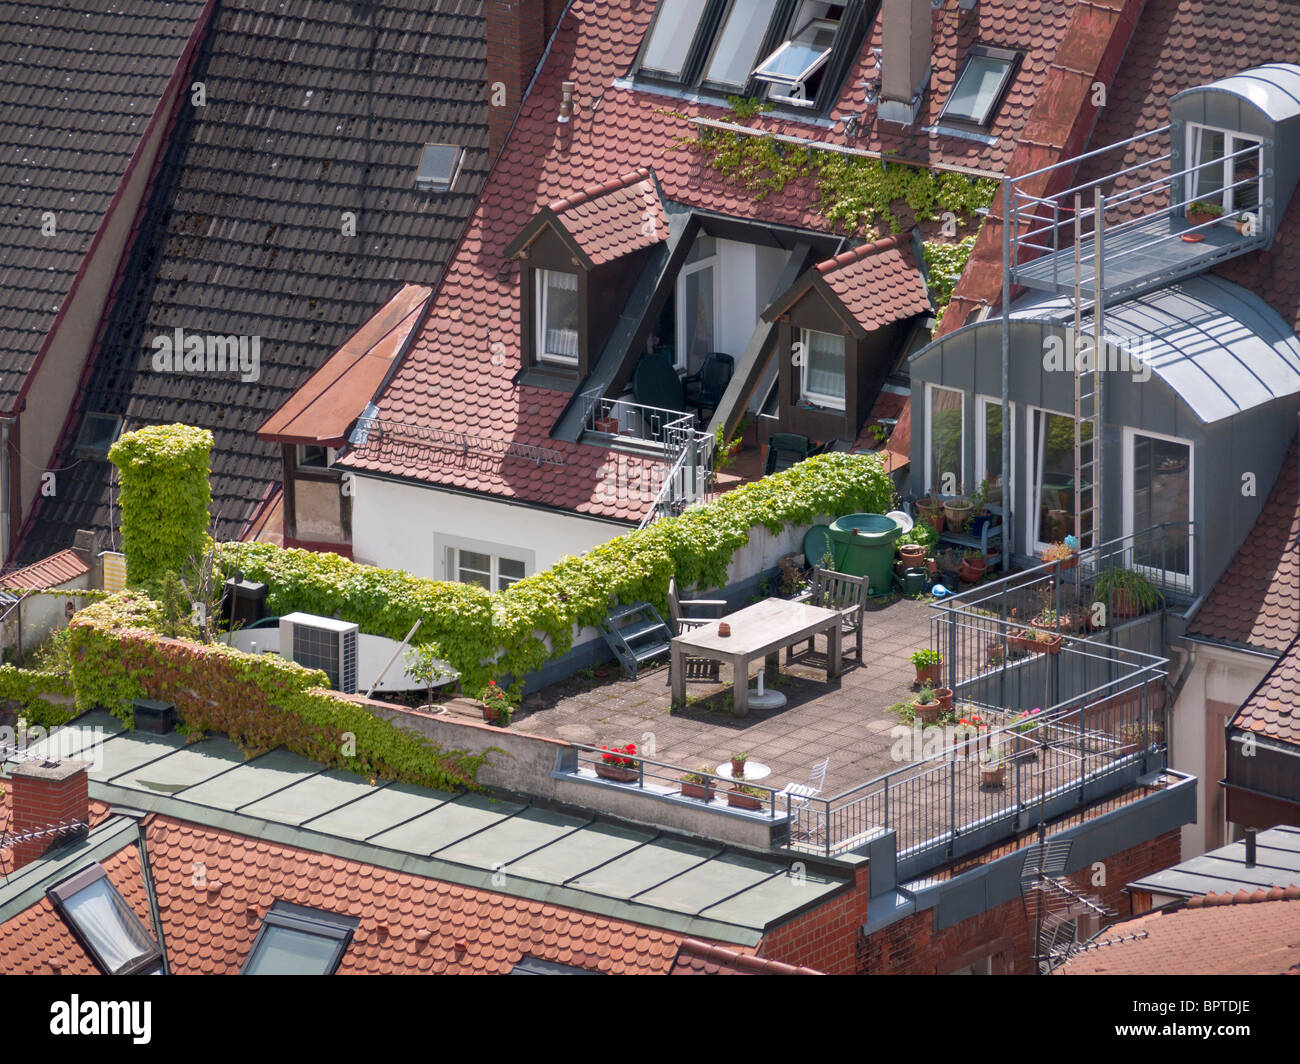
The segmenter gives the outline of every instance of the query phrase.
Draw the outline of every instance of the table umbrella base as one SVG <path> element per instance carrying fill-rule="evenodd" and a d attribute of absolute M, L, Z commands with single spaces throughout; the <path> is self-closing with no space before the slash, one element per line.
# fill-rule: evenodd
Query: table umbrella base
<path fill-rule="evenodd" d="M 760 671 L 757 680 L 757 687 L 749 689 L 748 702 L 750 709 L 771 709 L 783 707 L 787 702 L 786 696 L 778 691 L 766 691 L 764 685 L 764 672 Z"/>

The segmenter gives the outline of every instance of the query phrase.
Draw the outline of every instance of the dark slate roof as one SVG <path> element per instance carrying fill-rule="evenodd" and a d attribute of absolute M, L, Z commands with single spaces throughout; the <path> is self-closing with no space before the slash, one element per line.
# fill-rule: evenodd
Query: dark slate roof
<path fill-rule="evenodd" d="M 215 436 L 212 484 L 218 538 L 233 538 L 280 473 L 278 445 L 256 439 L 256 429 L 405 283 L 436 284 L 476 200 L 488 163 L 487 101 L 482 78 L 486 55 L 483 4 L 474 0 L 395 0 L 378 6 L 328 0 L 308 5 L 269 0 L 222 0 L 196 62 L 195 78 L 206 84 L 206 107 L 183 106 L 137 223 L 137 240 L 101 325 L 80 404 L 65 429 L 58 469 L 78 461 L 71 450 L 86 411 L 124 414 L 127 428 L 178 421 L 211 429 Z M 60 478 L 58 497 L 42 499 L 19 548 L 25 561 L 70 544 L 77 528 L 114 529 L 108 463 L 81 461 L 74 474 Z M 151 343 L 179 327 L 191 335 L 260 337 L 260 378 L 243 383 L 235 373 L 165 374 L 153 370 Z M 468 150 L 452 192 L 416 191 L 415 182 L 424 144 L 456 142 Z M 356 212 L 356 236 L 342 236 L 343 212 Z"/>
<path fill-rule="evenodd" d="M 59 0 L 31 0 L 0 4 L 0 398 L 0 409 L 9 410 L 70 290 L 84 256 L 109 207 L 205 4 L 200 0 L 108 0 L 88 5 Z M 55 213 L 56 235 L 42 236 L 42 214 Z"/>
<path fill-rule="evenodd" d="M 1247 865 L 1245 841 L 1237 841 L 1126 884 L 1128 889 L 1177 897 L 1191 898 L 1217 894 L 1234 895 L 1241 891 L 1251 894 L 1260 889 L 1300 886 L 1300 829 L 1283 824 L 1258 833 L 1255 864 Z"/>

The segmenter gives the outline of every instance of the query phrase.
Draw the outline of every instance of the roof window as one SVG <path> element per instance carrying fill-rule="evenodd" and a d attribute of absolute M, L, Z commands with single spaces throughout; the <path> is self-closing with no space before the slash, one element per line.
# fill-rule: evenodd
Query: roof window
<path fill-rule="evenodd" d="M 122 424 L 122 419 L 119 415 L 95 412 L 85 415 L 75 450 L 84 457 L 105 458 L 109 450 L 118 437 Z"/>
<path fill-rule="evenodd" d="M 138 974 L 160 966 L 162 952 L 149 931 L 108 878 L 104 868 L 96 863 L 47 890 L 52 902 L 102 972 L 112 975 Z"/>
<path fill-rule="evenodd" d="M 335 973 L 359 923 L 358 919 L 278 901 L 267 912 L 241 973 L 245 975 L 331 975 Z"/>
<path fill-rule="evenodd" d="M 955 122 L 985 127 L 989 125 L 1006 92 L 1021 55 L 1012 50 L 975 45 L 970 50 L 966 63 L 940 115 L 940 121 Z"/>
<path fill-rule="evenodd" d="M 464 155 L 464 149 L 458 145 L 442 143 L 425 144 L 416 181 L 416 189 L 426 191 L 447 192 L 452 190 L 460 170 Z"/>

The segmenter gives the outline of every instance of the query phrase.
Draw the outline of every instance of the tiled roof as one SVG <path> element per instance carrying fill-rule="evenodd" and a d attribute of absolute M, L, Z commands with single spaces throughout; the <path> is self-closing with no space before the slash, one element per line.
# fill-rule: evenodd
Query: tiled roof
<path fill-rule="evenodd" d="M 871 331 L 932 309 L 928 291 L 916 263 L 909 240 L 905 237 L 890 237 L 846 252 L 815 266 L 825 282 L 864 330 Z"/>
<path fill-rule="evenodd" d="M 1107 943 L 1071 958 L 1059 971 L 1066 975 L 1214 975 L 1219 976 L 1300 973 L 1300 887 L 1284 891 L 1277 887 L 1260 897 L 1224 898 L 1214 895 L 1189 901 L 1185 908 L 1149 914 L 1112 924 L 1102 931 L 1099 940 Z"/>
<path fill-rule="evenodd" d="M 69 549 L 61 551 L 27 567 L 0 575 L 0 586 L 38 590 L 52 589 L 90 572 L 90 567 L 77 553 Z"/>
<path fill-rule="evenodd" d="M 519 269 L 503 259 L 506 246 L 540 209 L 596 182 L 617 180 L 637 167 L 652 167 L 665 199 L 693 208 L 773 224 L 827 230 L 811 180 L 804 177 L 759 200 L 715 170 L 703 156 L 679 145 L 694 129 L 678 112 L 722 119 L 727 108 L 632 89 L 621 80 L 631 67 L 654 8 L 641 0 L 574 0 L 558 29 L 549 54 L 490 179 L 419 338 L 379 400 L 382 418 L 551 448 L 564 458 L 562 470 L 526 459 L 374 445 L 342 458 L 345 466 L 620 520 L 639 519 L 648 503 L 611 488 L 620 477 L 643 473 L 634 458 L 549 438 L 570 395 L 515 383 L 521 365 Z M 935 14 L 932 86 L 921 122 L 934 122 L 975 39 L 992 40 L 1027 53 L 992 129 L 996 142 L 923 132 L 921 125 L 902 133 L 877 126 L 862 83 L 877 71 L 872 46 L 880 44 L 880 13 L 831 113 L 868 116 L 859 136 L 850 138 L 838 122 L 831 129 L 765 113 L 750 120 L 753 127 L 885 153 L 922 164 L 999 172 L 1008 159 L 1064 33 L 1073 3 L 1036 0 L 1032 17 L 1014 0 L 982 0 L 977 9 L 963 13 L 951 4 Z M 555 122 L 564 81 L 575 81 L 578 106 L 567 125 Z M 492 358 L 495 343 L 505 346 L 505 358 Z"/>
<path fill-rule="evenodd" d="M 667 219 L 650 170 L 642 167 L 614 180 L 590 187 L 548 205 L 550 211 L 594 265 L 600 265 L 667 239 Z"/>
<path fill-rule="evenodd" d="M 734 949 L 633 923 L 492 891 L 453 884 L 154 814 L 145 821 L 146 844 L 171 971 L 175 974 L 235 974 L 246 960 L 263 919 L 274 902 L 281 901 L 358 918 L 359 926 L 337 974 L 506 974 L 525 956 L 610 974 L 816 974 L 812 970 L 747 956 Z M 96 968 L 48 900 L 44 898 L 0 925 L 0 972 L 94 974 Z M 149 915 L 136 846 L 131 845 L 102 860 L 109 877 L 148 927 Z"/>
<path fill-rule="evenodd" d="M 0 5 L 0 202 L 4 206 L 0 243 L 0 407 L 9 410 L 68 294 L 199 18 L 205 0 L 107 0 L 91 5 L 68 4 L 63 0 L 27 0 Z M 43 232 L 45 211 L 54 214 L 55 234 Z"/>
<path fill-rule="evenodd" d="M 1233 717 L 1230 726 L 1300 747 L 1300 637 L 1297 637 L 1276 662 Z"/>
<path fill-rule="evenodd" d="M 797 966 L 753 956 L 697 939 L 686 938 L 682 940 L 680 952 L 674 962 L 671 975 L 819 975 L 823 973 L 810 968 Z"/>
<path fill-rule="evenodd" d="M 136 223 L 135 241 L 98 330 L 92 364 L 54 466 L 72 465 L 69 445 L 88 410 L 124 414 L 127 428 L 180 420 L 215 432 L 212 484 L 217 538 L 234 538 L 280 472 L 278 446 L 256 439 L 256 431 L 404 282 L 435 286 L 474 205 L 488 166 L 488 99 L 484 91 L 485 21 L 483 4 L 397 0 L 378 5 L 333 1 L 287 5 L 280 0 L 221 0 L 201 51 L 207 106 L 182 106 Z M 24 562 L 70 544 L 77 528 L 111 529 L 110 464 L 82 461 L 53 498 L 42 498 L 21 547 Z M 260 376 L 245 383 L 236 373 L 178 374 L 152 370 L 152 339 L 180 327 L 189 335 L 260 337 Z M 435 142 L 456 143 L 467 149 L 454 191 L 439 194 L 414 188 L 423 146 Z M 354 220 L 356 236 L 343 231 Z"/>
<path fill-rule="evenodd" d="M 1189 625 L 1189 635 L 1280 653 L 1290 647 L 1300 631 L 1300 435 L 1293 439 L 1275 483 L 1255 525 Z M 1300 209 L 1290 212 L 1300 217 Z"/>
<path fill-rule="evenodd" d="M 432 292 L 427 286 L 406 285 L 289 398 L 258 431 L 259 438 L 284 443 L 306 443 L 342 447 L 349 428 L 372 398 L 418 322 Z"/>

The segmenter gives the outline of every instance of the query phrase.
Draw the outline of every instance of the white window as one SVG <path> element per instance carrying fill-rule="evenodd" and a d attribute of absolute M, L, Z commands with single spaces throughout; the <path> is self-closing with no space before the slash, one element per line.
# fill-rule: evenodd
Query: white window
<path fill-rule="evenodd" d="M 705 81 L 736 89 L 742 88 L 748 80 L 777 0 L 732 0 L 704 75 Z"/>
<path fill-rule="evenodd" d="M 1192 544 L 1190 532 L 1193 515 L 1193 449 L 1190 441 L 1131 429 L 1125 431 L 1124 494 L 1124 529 L 1126 534 L 1135 535 L 1134 560 L 1137 567 L 1189 587 L 1192 575 Z M 1140 534 L 1163 525 L 1163 531 L 1145 537 Z"/>
<path fill-rule="evenodd" d="M 456 548 L 448 548 L 448 571 L 451 579 L 458 582 L 478 584 L 486 589 L 500 591 L 526 576 L 526 567 L 523 561 L 486 553 Z"/>
<path fill-rule="evenodd" d="M 537 358 L 539 362 L 548 362 L 566 365 L 577 365 L 579 352 L 578 331 L 578 278 L 576 274 L 543 269 L 536 271 L 537 337 Z"/>
<path fill-rule="evenodd" d="M 682 75 L 700 22 L 709 5 L 698 0 L 660 0 L 659 7 L 642 59 L 642 67 L 658 73 L 678 78 Z"/>
<path fill-rule="evenodd" d="M 677 346 L 674 365 L 681 371 L 695 372 L 708 353 L 718 350 L 718 315 L 720 274 L 717 241 L 706 234 L 700 232 L 678 277 L 676 298 L 677 304 Z"/>
<path fill-rule="evenodd" d="M 1261 141 L 1228 131 L 1197 125 L 1189 125 L 1187 133 L 1189 166 L 1196 168 L 1189 177 L 1187 196 L 1189 203 L 1206 203 L 1221 208 L 1225 215 L 1258 210 L 1261 194 L 1258 149 Z"/>
<path fill-rule="evenodd" d="M 960 491 L 964 478 L 964 408 L 965 392 L 930 385 L 927 390 L 926 435 L 926 474 L 928 491 L 946 494 L 945 487 Z"/>
<path fill-rule="evenodd" d="M 966 64 L 946 102 L 940 117 L 940 121 L 951 120 L 969 123 L 983 127 L 989 124 L 1014 70 L 1018 56 L 1015 52 L 975 45 L 971 48 Z"/>
<path fill-rule="evenodd" d="M 1034 409 L 1030 414 L 1030 431 L 1027 437 L 1029 465 L 1032 473 L 1030 506 L 1028 510 L 1027 541 L 1036 551 L 1076 533 L 1075 508 L 1075 419 L 1070 415 Z M 1087 463 L 1091 456 L 1092 421 L 1083 421 L 1081 435 L 1084 446 L 1080 461 Z M 1085 547 L 1092 543 L 1091 511 L 1087 511 L 1077 534 Z"/>
<path fill-rule="evenodd" d="M 791 24 L 797 28 L 780 46 L 762 61 L 754 71 L 754 77 L 771 85 L 769 95 L 776 100 L 803 106 L 812 106 L 816 90 L 809 82 L 829 60 L 839 28 L 839 19 L 826 16 L 836 9 L 834 4 L 808 2 L 803 5 Z"/>
<path fill-rule="evenodd" d="M 802 397 L 812 403 L 841 410 L 845 409 L 845 340 L 843 336 L 803 328 L 800 333 L 803 350 L 801 386 Z"/>
<path fill-rule="evenodd" d="M 338 449 L 316 445 L 297 445 L 297 453 L 296 464 L 298 468 L 323 469 L 330 467 L 337 457 Z"/>
<path fill-rule="evenodd" d="M 1004 507 L 1004 489 L 1006 482 L 1002 470 L 1002 406 L 999 400 L 981 396 L 977 399 L 975 484 L 971 485 L 971 491 L 985 480 L 991 481 L 987 500 L 989 505 Z M 1010 449 L 1012 474 L 1009 482 L 1015 484 L 1015 409 L 1013 405 L 1009 427 L 1012 443 Z"/>

